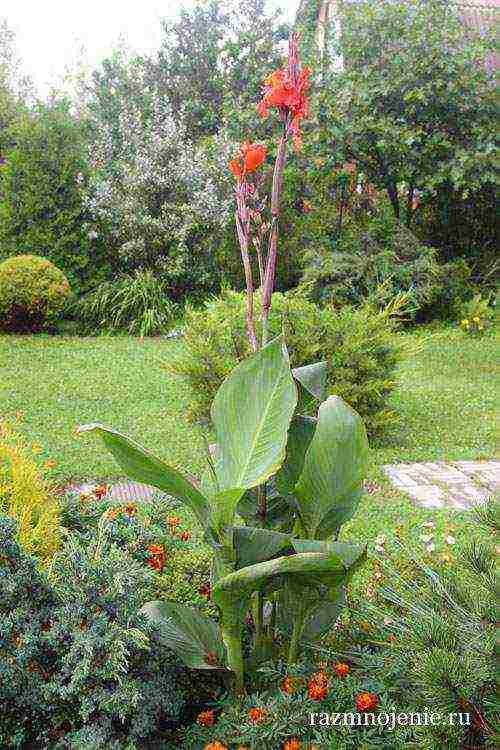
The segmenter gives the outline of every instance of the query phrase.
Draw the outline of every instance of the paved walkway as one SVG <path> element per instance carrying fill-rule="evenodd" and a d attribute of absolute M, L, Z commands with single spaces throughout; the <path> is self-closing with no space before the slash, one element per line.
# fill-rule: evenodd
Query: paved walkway
<path fill-rule="evenodd" d="M 426 508 L 439 508 L 446 507 L 458 510 L 466 510 L 483 501 L 495 492 L 500 492 L 500 460 L 478 461 L 434 462 L 386 465 L 382 467 L 394 486 L 408 493 L 413 499 Z M 124 480 L 110 485 L 109 496 L 120 502 L 150 500 L 155 490 L 151 486 Z M 96 482 L 86 482 L 66 488 L 79 492 L 92 491 Z M 369 481 L 364 484 L 368 492 L 376 491 L 378 487 Z"/>
<path fill-rule="evenodd" d="M 494 493 L 500 491 L 500 460 L 477 461 L 432 462 L 388 465 L 382 467 L 394 486 L 406 492 L 424 508 L 441 508 L 446 507 L 457 510 L 466 510 L 483 501 Z"/>

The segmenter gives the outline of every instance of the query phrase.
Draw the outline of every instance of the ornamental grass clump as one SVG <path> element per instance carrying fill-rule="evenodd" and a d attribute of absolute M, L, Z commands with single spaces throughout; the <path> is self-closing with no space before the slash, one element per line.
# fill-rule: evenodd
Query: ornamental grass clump
<path fill-rule="evenodd" d="M 119 432 L 96 423 L 79 427 L 79 433 L 97 433 L 130 479 L 157 487 L 191 508 L 213 553 L 209 595 L 219 617 L 214 621 L 193 608 L 172 601 L 154 600 L 143 606 L 140 612 L 159 627 L 164 641 L 191 669 L 212 670 L 230 683 L 235 695 L 246 692 L 251 668 L 265 657 L 281 655 L 290 665 L 296 663 L 304 641 L 320 638 L 336 621 L 345 601 L 347 583 L 366 556 L 365 546 L 337 541 L 341 526 L 355 513 L 363 491 L 368 451 L 366 432 L 361 416 L 338 395 L 326 396 L 327 364 L 321 361 L 292 369 L 283 334 L 269 340 L 269 321 L 278 247 L 278 223 L 283 171 L 290 136 L 298 149 L 300 145 L 300 121 L 307 113 L 308 70 L 301 68 L 297 54 L 298 35 L 290 35 L 288 65 L 266 78 L 260 112 L 266 116 L 268 108 L 277 108 L 282 127 L 274 168 L 269 222 L 264 221 L 252 175 L 264 165 L 265 147 L 247 139 L 228 165 L 235 176 L 236 225 L 246 280 L 246 331 L 252 352 L 225 379 L 215 396 L 211 410 L 216 442 L 214 450 L 207 450 L 206 471 L 197 483 Z M 252 220 L 257 217 L 255 246 L 260 274 L 260 338 L 256 332 L 253 277 L 250 260 Z M 304 409 L 314 401 L 315 407 L 304 417 Z M 265 726 L 267 721 L 258 721 L 253 726 Z"/>

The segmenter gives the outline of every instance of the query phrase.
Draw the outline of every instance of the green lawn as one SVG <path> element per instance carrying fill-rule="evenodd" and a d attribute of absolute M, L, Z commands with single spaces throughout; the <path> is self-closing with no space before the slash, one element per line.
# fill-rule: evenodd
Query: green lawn
<path fill-rule="evenodd" d="M 74 435 L 75 424 L 99 421 L 125 432 L 175 465 L 197 474 L 203 464 L 204 442 L 201 430 L 186 423 L 184 413 L 188 397 L 181 381 L 166 374 L 161 366 L 180 342 L 161 339 L 140 340 L 126 337 L 106 338 L 76 338 L 40 336 L 20 337 L 0 337 L 0 379 L 1 415 L 10 416 L 22 411 L 21 431 L 30 439 L 43 447 L 45 456 L 56 460 L 55 476 L 60 483 L 77 478 L 111 478 L 120 475 L 116 465 L 94 437 Z M 391 400 L 401 415 L 401 428 L 381 445 L 373 446 L 370 478 L 380 485 L 380 491 L 365 496 L 361 509 L 345 530 L 345 534 L 371 540 L 378 534 L 401 525 L 405 528 L 404 536 L 414 537 L 421 522 L 432 515 L 438 523 L 438 532 L 468 533 L 468 514 L 431 513 L 417 507 L 402 493 L 391 488 L 379 466 L 390 461 L 483 458 L 495 456 L 495 414 L 498 401 L 498 339 L 491 335 L 481 340 L 469 338 L 458 330 L 444 329 L 432 334 L 422 331 L 406 335 L 420 345 L 420 351 L 401 366 L 398 375 L 398 387 Z"/>

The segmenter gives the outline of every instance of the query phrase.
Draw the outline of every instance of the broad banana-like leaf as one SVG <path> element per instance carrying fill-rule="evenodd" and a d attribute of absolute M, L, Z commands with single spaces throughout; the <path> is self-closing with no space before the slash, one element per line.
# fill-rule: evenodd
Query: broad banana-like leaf
<path fill-rule="evenodd" d="M 288 354 L 282 338 L 278 337 L 237 366 L 223 383 L 217 393 L 212 406 L 211 414 L 216 433 L 217 451 L 216 471 L 220 490 L 240 488 L 244 490 L 261 484 L 277 471 L 284 460 L 287 434 L 297 401 L 297 390 L 291 374 Z"/>
<path fill-rule="evenodd" d="M 328 541 L 293 539 L 291 544 L 298 553 L 314 552 L 319 553 L 332 553 L 337 555 L 342 562 L 344 570 L 344 577 L 341 583 L 324 583 L 315 588 L 311 587 L 298 589 L 293 585 L 293 581 L 286 583 L 283 589 L 279 594 L 278 605 L 278 621 L 280 626 L 285 632 L 290 633 L 295 622 L 294 611 L 294 606 L 299 598 L 302 604 L 305 617 L 301 640 L 308 641 L 322 636 L 331 628 L 337 619 L 345 603 L 346 593 L 346 585 L 355 571 L 366 559 L 366 546 L 360 545 Z"/>
<path fill-rule="evenodd" d="M 339 509 L 339 516 L 343 522 L 354 513 L 358 503 L 366 468 L 368 455 L 368 443 L 363 422 L 359 414 L 339 397 L 331 396 L 319 406 L 318 423 L 305 457 L 303 470 L 293 492 L 297 500 L 296 509 L 309 538 L 322 538 L 332 534 L 332 513 L 335 517 L 335 508 Z"/>
<path fill-rule="evenodd" d="M 302 472 L 306 453 L 313 438 L 317 423 L 316 419 L 311 417 L 295 416 L 292 420 L 289 429 L 286 450 L 286 457 L 284 463 L 277 473 L 275 479 L 276 486 L 279 491 L 285 495 L 293 493 L 296 484 Z"/>
<path fill-rule="evenodd" d="M 189 667 L 197 669 L 224 669 L 226 662 L 225 650 L 218 625 L 192 608 L 173 602 L 159 600 L 146 603 L 139 612 L 144 615 L 151 621 L 160 627 L 161 638 L 165 645 L 172 649 L 181 660 Z"/>
<path fill-rule="evenodd" d="M 129 478 L 139 482 L 153 486 L 179 499 L 191 508 L 203 526 L 207 524 L 209 510 L 208 501 L 200 491 L 179 472 L 168 465 L 131 439 L 118 432 L 98 424 L 89 424 L 78 427 L 78 432 L 95 432 L 101 437 L 106 447 Z"/>
<path fill-rule="evenodd" d="M 275 485 L 275 477 L 271 477 L 265 484 L 266 500 L 266 516 L 264 520 L 259 514 L 258 499 L 258 492 L 257 487 L 247 490 L 237 505 L 236 513 L 244 519 L 249 526 L 261 527 L 285 533 L 290 533 L 293 527 L 294 519 L 290 504 L 284 496 L 279 493 Z"/>
<path fill-rule="evenodd" d="M 312 641 L 325 635 L 335 624 L 346 602 L 346 586 L 342 584 L 330 591 L 325 591 L 323 587 L 316 589 L 310 589 L 300 592 L 300 600 L 307 603 L 301 637 L 302 641 Z M 288 635 L 292 632 L 296 617 L 297 599 L 297 592 L 293 589 L 286 585 L 278 595 L 278 627 Z"/>
<path fill-rule="evenodd" d="M 288 550 L 293 551 L 290 535 L 276 532 L 266 529 L 243 526 L 234 526 L 234 545 L 236 553 L 236 567 L 239 569 L 247 566 L 266 561 L 283 554 Z"/>
<path fill-rule="evenodd" d="M 345 580 L 345 568 L 339 556 L 331 551 L 324 553 L 304 553 L 280 557 L 245 567 L 219 579 L 212 590 L 212 601 L 220 607 L 223 627 L 234 630 L 243 626 L 244 619 L 252 592 L 265 590 L 267 594 L 282 587 L 285 581 L 289 582 L 293 580 L 293 584 L 305 590 L 323 585 L 330 587 L 339 585 Z"/>
<path fill-rule="evenodd" d="M 323 401 L 326 396 L 327 370 L 327 361 L 323 361 L 292 369 L 292 375 L 302 386 L 302 387 L 318 401 Z"/>

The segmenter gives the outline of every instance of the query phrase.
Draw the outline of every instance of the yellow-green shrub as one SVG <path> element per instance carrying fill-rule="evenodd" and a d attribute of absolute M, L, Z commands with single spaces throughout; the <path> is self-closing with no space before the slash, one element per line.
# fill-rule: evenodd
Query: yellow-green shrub
<path fill-rule="evenodd" d="M 49 327 L 64 306 L 70 294 L 70 286 L 64 274 L 47 259 L 34 255 L 19 255 L 7 259 L 0 264 L 0 328 L 10 332 L 35 332 Z"/>
<path fill-rule="evenodd" d="M 59 545 L 59 503 L 42 468 L 38 464 L 36 457 L 37 446 L 28 447 L 13 425 L 0 421 L 0 514 L 11 516 L 18 520 L 18 541 L 30 553 L 40 558 L 44 563 L 48 562 Z"/>

